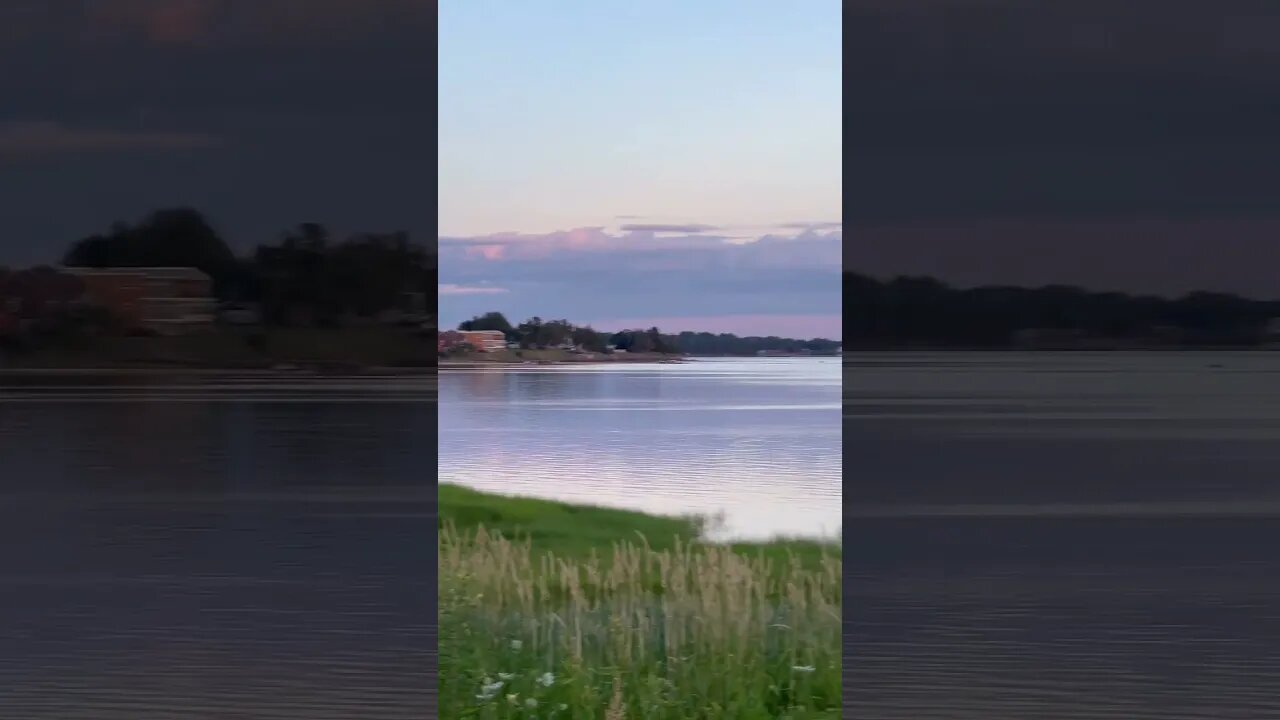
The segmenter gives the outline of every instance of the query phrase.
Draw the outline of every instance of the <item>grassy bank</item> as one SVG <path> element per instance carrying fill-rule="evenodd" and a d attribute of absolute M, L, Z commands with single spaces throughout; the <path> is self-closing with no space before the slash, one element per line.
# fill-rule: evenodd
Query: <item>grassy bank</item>
<path fill-rule="evenodd" d="M 716 546 L 697 542 L 701 524 L 696 520 L 493 495 L 445 485 L 440 490 L 440 695 L 443 718 L 639 718 L 657 720 L 801 718 L 839 718 L 840 690 L 840 561 L 837 549 L 822 550 L 816 543 L 794 542 Z"/>

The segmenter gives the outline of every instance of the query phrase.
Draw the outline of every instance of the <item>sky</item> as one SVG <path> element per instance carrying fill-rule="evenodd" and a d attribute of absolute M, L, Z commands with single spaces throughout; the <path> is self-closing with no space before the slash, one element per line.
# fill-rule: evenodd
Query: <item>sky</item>
<path fill-rule="evenodd" d="M 532 316 L 566 319 L 604 329 L 657 325 L 665 331 L 692 330 L 813 337 L 839 337 L 842 234 L 842 97 L 840 7 L 838 0 L 781 3 L 754 0 L 644 3 L 561 1 L 518 3 L 477 0 L 444 0 L 439 11 L 439 162 L 440 310 L 442 327 L 493 309 L 518 322 Z"/>
<path fill-rule="evenodd" d="M 958 285 L 1070 283 L 1098 289 L 1174 294 L 1203 288 L 1280 299 L 1280 83 L 1280 8 L 1261 2 L 1108 2 L 1034 3 L 1021 0 L 849 0 L 844 25 L 846 106 L 848 230 L 843 257 L 847 268 L 876 275 L 931 274 Z"/>
<path fill-rule="evenodd" d="M 303 222 L 321 222 L 339 233 L 405 230 L 416 240 L 430 243 L 435 225 L 429 191 L 436 144 L 429 129 L 435 122 L 435 69 L 429 54 L 436 21 L 432 3 L 413 0 L 0 0 L 0 189 L 0 266 L 56 262 L 73 242 L 119 221 L 136 221 L 155 208 L 188 205 L 204 211 L 218 231 L 238 250 L 274 241 L 281 232 Z"/>

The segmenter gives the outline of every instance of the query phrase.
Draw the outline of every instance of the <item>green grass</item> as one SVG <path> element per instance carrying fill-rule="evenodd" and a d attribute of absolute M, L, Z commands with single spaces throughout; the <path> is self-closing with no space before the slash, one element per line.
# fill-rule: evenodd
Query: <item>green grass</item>
<path fill-rule="evenodd" d="M 690 720 L 830 719 L 840 717 L 840 562 L 837 549 L 810 542 L 789 541 L 723 546 L 697 542 L 701 521 L 481 493 L 453 486 L 440 487 L 440 717 L 494 720 L 512 718 Z"/>
<path fill-rule="evenodd" d="M 513 538 L 529 540 L 535 552 L 552 552 L 563 558 L 586 559 L 593 553 L 608 554 L 613 543 L 634 543 L 642 538 L 653 550 L 662 551 L 698 540 L 711 520 L 692 516 L 660 516 L 625 510 L 482 492 L 454 485 L 441 485 L 438 492 L 441 529 L 450 524 L 461 530 L 473 530 L 479 527 Z M 779 563 L 795 555 L 807 568 L 819 565 L 824 556 L 841 554 L 839 542 L 820 542 L 815 540 L 786 538 L 767 542 L 731 543 L 729 547 L 739 553 L 753 556 L 762 554 Z"/>
<path fill-rule="evenodd" d="M 441 528 L 450 523 L 461 529 L 473 529 L 480 526 L 508 537 L 529 539 L 536 550 L 553 552 L 563 557 L 585 558 L 593 551 L 607 550 L 614 542 L 635 542 L 643 535 L 654 547 L 668 549 L 676 538 L 697 538 L 702 528 L 697 518 L 662 517 L 624 510 L 574 505 L 544 500 L 487 493 L 452 485 L 441 485 L 438 492 Z"/>

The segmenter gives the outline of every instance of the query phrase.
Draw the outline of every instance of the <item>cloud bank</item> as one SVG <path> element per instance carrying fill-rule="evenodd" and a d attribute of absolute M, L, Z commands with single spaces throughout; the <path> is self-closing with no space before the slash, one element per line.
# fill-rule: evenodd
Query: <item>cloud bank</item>
<path fill-rule="evenodd" d="M 719 229 L 711 225 L 689 224 L 625 224 L 621 226 L 621 230 L 629 232 L 681 233 L 699 233 L 711 231 Z"/>
<path fill-rule="evenodd" d="M 603 330 L 654 324 L 675 330 L 698 329 L 720 332 L 838 337 L 840 332 L 842 231 L 811 229 L 758 236 L 745 243 L 700 229 L 696 233 L 676 234 L 652 228 L 611 231 L 597 226 L 543 234 L 502 233 L 488 236 L 440 238 L 440 283 L 450 288 L 504 288 L 506 293 L 440 293 L 441 322 L 444 327 L 489 310 L 501 311 L 515 322 L 534 316 L 592 323 Z"/>

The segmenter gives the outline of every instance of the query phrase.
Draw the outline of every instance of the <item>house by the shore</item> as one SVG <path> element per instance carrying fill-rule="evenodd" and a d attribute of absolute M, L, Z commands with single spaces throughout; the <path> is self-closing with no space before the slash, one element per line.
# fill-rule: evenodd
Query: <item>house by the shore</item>
<path fill-rule="evenodd" d="M 471 331 L 462 331 L 448 330 L 437 334 L 438 351 L 443 352 L 464 345 L 469 345 L 478 352 L 485 353 L 500 352 L 506 350 L 508 346 L 504 332 L 493 330 Z"/>
<path fill-rule="evenodd" d="M 78 279 L 49 267 L 40 267 L 31 269 L 0 274 L 0 336 L 17 334 L 43 322 L 51 321 L 83 300 L 85 285 Z"/>
<path fill-rule="evenodd" d="M 130 330 L 145 330 L 161 334 L 180 334 L 211 326 L 215 322 L 217 310 L 210 277 L 198 269 L 190 267 L 87 268 L 66 267 L 59 270 L 83 283 L 86 300 L 104 306 Z"/>
<path fill-rule="evenodd" d="M 479 352 L 498 352 L 506 349 L 506 337 L 503 332 L 495 330 L 481 330 L 479 331 L 458 331 L 462 337 L 462 341 L 471 345 Z"/>

